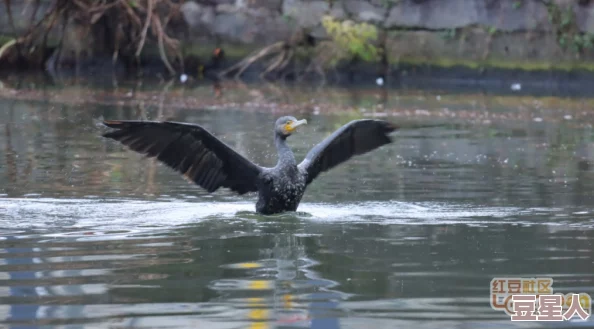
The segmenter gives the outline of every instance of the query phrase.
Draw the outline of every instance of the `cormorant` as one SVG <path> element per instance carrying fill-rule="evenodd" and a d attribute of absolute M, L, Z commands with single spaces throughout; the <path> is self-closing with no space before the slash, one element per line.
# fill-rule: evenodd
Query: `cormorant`
<path fill-rule="evenodd" d="M 179 122 L 133 121 L 105 120 L 103 124 L 116 130 L 106 133 L 102 136 L 116 140 L 135 151 L 157 159 L 181 173 L 187 178 L 211 193 L 222 187 L 228 188 L 241 195 L 250 192 L 258 192 L 259 197 L 256 206 L 256 212 L 263 214 L 272 214 L 296 210 L 307 186 L 321 173 L 330 169 L 356 155 L 366 153 L 392 141 L 388 135 L 397 128 L 387 121 L 369 119 L 355 120 L 347 123 L 310 150 L 301 163 L 297 163 L 293 153 L 285 141 L 299 126 L 307 123 L 306 119 L 298 120 L 291 116 L 283 116 L 276 121 L 274 129 L 274 138 L 279 160 L 274 168 L 260 167 L 245 158 L 199 125 Z"/>

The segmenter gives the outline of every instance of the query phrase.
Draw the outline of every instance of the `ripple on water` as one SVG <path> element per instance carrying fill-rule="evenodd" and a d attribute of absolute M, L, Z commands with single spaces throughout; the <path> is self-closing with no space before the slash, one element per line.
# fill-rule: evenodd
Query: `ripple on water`
<path fill-rule="evenodd" d="M 447 232 L 435 231 L 430 236 L 415 227 L 456 226 L 475 227 L 486 223 L 524 225 L 544 224 L 554 230 L 553 243 L 570 239 L 558 226 L 559 214 L 571 213 L 572 225 L 592 225 L 589 213 L 582 209 L 565 210 L 545 208 L 481 207 L 440 203 L 372 202 L 329 204 L 304 203 L 298 213 L 264 217 L 254 214 L 252 202 L 190 202 L 177 200 L 157 201 L 82 199 L 0 199 L 0 219 L 4 227 L 0 233 L 0 322 L 15 326 L 37 323 L 53 328 L 76 328 L 81 325 L 97 328 L 128 327 L 187 327 L 248 328 L 297 327 L 418 327 L 421 321 L 426 328 L 461 327 L 522 327 L 491 310 L 484 296 L 489 281 L 499 265 L 508 262 L 513 255 L 491 254 L 476 258 L 486 271 L 461 270 L 464 259 L 432 258 L 437 253 L 448 251 L 448 240 L 430 241 Z M 524 261 L 539 264 L 574 260 L 587 261 L 587 248 L 553 247 L 544 245 L 532 248 L 550 253 L 541 257 L 523 257 Z M 342 229 L 356 230 L 368 224 L 396 224 L 390 235 L 361 237 L 349 240 L 349 247 L 340 245 Z M 294 221 L 312 224 L 313 229 L 285 234 L 268 234 L 265 225 Z M 568 283 L 570 289 L 587 291 L 591 276 L 584 274 L 551 275 Z M 367 297 L 358 287 L 367 284 L 371 292 L 381 279 L 390 290 Z M 385 250 L 384 255 L 371 252 L 358 255 L 351 249 L 360 246 L 374 250 Z M 498 226 L 492 226 L 486 238 L 498 239 Z M 438 246 L 433 252 L 424 252 L 422 259 L 417 248 L 430 248 Z M 457 280 L 464 280 L 463 288 L 450 284 Z M 312 259 L 312 243 L 319 249 Z M 258 239 L 244 240 L 255 233 Z M 329 223 L 345 223 L 350 225 L 326 225 Z M 182 226 L 185 233 L 174 233 Z M 413 285 L 418 285 L 417 291 L 410 292 Z M 459 297 L 447 297 L 450 291 Z"/>
<path fill-rule="evenodd" d="M 47 229 L 53 227 L 68 227 L 67 231 L 53 234 L 47 231 L 46 236 L 76 236 L 88 239 L 102 239 L 162 228 L 214 219 L 243 220 L 257 220 L 265 218 L 270 222 L 292 219 L 320 222 L 335 222 L 426 225 L 458 224 L 477 225 L 511 223 L 526 225 L 534 224 L 586 226 L 593 227 L 594 221 L 589 216 L 589 212 L 580 210 L 564 210 L 553 208 L 496 207 L 424 202 L 413 203 L 392 201 L 328 204 L 302 203 L 298 212 L 267 216 L 262 216 L 253 212 L 253 202 L 189 202 L 172 199 L 168 201 L 148 201 L 112 199 L 15 199 L 5 198 L 0 200 L 0 219 L 4 226 L 0 233 L 0 237 L 9 231 L 14 233 L 23 228 Z M 562 217 L 567 217 L 568 223 L 563 222 Z M 543 220 L 538 220 L 538 215 L 542 215 Z M 85 231 L 93 227 L 93 232 Z"/>

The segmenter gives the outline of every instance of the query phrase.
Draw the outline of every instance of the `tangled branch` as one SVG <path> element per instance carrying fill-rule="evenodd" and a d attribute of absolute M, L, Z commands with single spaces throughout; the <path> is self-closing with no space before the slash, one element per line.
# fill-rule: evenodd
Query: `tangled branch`
<path fill-rule="evenodd" d="M 259 60 L 268 56 L 275 54 L 277 54 L 277 57 L 282 59 L 286 56 L 285 53 L 285 42 L 277 42 L 260 50 L 249 56 L 244 59 L 236 64 L 221 72 L 219 74 L 220 77 L 224 77 L 228 75 L 233 72 L 236 72 L 234 76 L 235 79 L 239 78 L 244 71 L 250 66 Z M 281 66 L 273 64 L 273 65 L 269 66 L 262 76 L 268 73 L 274 69 L 274 66 Z"/>
<path fill-rule="evenodd" d="M 32 49 L 40 44 L 45 50 L 49 33 L 61 22 L 62 26 L 66 26 L 70 20 L 88 30 L 103 19 L 109 18 L 117 24 L 111 31 L 110 39 L 114 43 L 107 45 L 113 52 L 113 61 L 123 55 L 134 57 L 138 61 L 148 41 L 153 41 L 158 47 L 161 59 L 171 74 L 175 73 L 170 59 L 181 56 L 179 41 L 169 36 L 167 32 L 167 26 L 169 22 L 180 10 L 181 0 L 138 0 L 134 1 L 124 0 L 55 0 L 53 6 L 48 10 L 40 21 L 35 23 L 33 21 L 25 34 L 19 37 L 15 35 L 14 41 L 4 47 L 0 55 L 6 54 L 8 48 L 15 47 L 19 57 L 24 56 L 28 52 L 19 49 Z M 11 0 L 4 0 L 5 7 L 8 11 L 11 25 L 13 25 L 11 9 Z M 64 30 L 57 34 L 62 41 Z M 128 46 L 125 50 L 121 49 L 123 45 Z M 37 6 L 32 14 L 35 15 L 37 11 Z"/>
<path fill-rule="evenodd" d="M 219 73 L 220 78 L 226 77 L 235 72 L 233 76 L 236 80 L 252 65 L 257 62 L 269 59 L 265 67 L 264 71 L 260 74 L 260 78 L 265 78 L 268 74 L 275 73 L 282 73 L 294 61 L 296 52 L 299 48 L 312 50 L 313 44 L 306 30 L 299 30 L 292 34 L 288 41 L 280 41 L 265 47 L 251 54 L 238 63 Z"/>

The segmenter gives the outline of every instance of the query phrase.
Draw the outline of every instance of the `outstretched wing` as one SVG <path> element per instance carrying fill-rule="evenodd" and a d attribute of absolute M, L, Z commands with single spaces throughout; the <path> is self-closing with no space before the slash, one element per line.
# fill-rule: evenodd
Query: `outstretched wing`
<path fill-rule="evenodd" d="M 381 146 L 393 142 L 388 135 L 397 128 L 387 121 L 380 120 L 364 119 L 352 121 L 343 126 L 310 150 L 303 161 L 299 164 L 299 168 L 307 174 L 307 185 L 321 173 L 328 170 L 356 155 L 364 154 Z"/>
<path fill-rule="evenodd" d="M 239 154 L 199 125 L 173 122 L 133 121 L 122 121 L 111 120 L 103 122 L 106 126 L 118 129 L 107 133 L 102 136 L 116 140 L 137 152 L 157 159 L 181 173 L 189 179 L 212 193 L 221 187 L 227 187 L 239 194 L 243 194 L 251 191 L 257 191 L 257 177 L 261 171 L 260 167 L 254 164 Z"/>

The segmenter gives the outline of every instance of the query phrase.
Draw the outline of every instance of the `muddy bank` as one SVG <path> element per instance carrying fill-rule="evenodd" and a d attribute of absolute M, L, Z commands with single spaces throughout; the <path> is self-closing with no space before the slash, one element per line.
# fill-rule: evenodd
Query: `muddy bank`
<path fill-rule="evenodd" d="M 356 66 L 329 74 L 325 82 L 314 75 L 300 81 L 285 81 L 280 85 L 291 87 L 307 85 L 319 90 L 328 87 L 354 89 L 386 90 L 387 93 L 396 93 L 411 90 L 427 92 L 466 95 L 479 94 L 539 97 L 543 96 L 592 98 L 593 71 L 556 71 L 497 69 L 489 68 L 478 70 L 462 66 L 445 67 L 428 65 L 409 65 L 401 63 L 389 70 L 387 75 L 383 76 L 377 73 L 372 66 L 366 65 Z M 218 86 L 227 86 L 240 83 L 232 79 L 217 79 L 208 74 L 200 78 L 190 76 L 183 83 L 179 77 L 167 77 L 158 70 L 159 66 L 153 63 L 153 71 L 148 70 L 142 78 L 124 75 L 120 76 L 104 72 L 77 77 L 72 71 L 63 71 L 56 75 L 51 75 L 44 72 L 15 74 L 9 71 L 0 71 L 0 83 L 13 89 L 34 89 L 41 85 L 56 90 L 77 85 L 82 88 L 112 90 L 125 86 L 136 89 L 140 86 L 155 86 L 170 83 L 176 88 L 184 88 L 188 90 L 199 88 L 211 89 L 214 94 Z M 245 71 L 240 81 L 249 86 L 258 86 L 263 84 L 257 66 Z M 382 84 L 378 85 L 378 78 L 382 78 Z"/>

